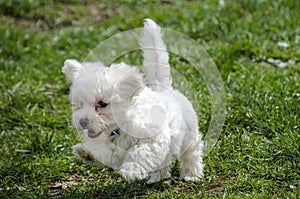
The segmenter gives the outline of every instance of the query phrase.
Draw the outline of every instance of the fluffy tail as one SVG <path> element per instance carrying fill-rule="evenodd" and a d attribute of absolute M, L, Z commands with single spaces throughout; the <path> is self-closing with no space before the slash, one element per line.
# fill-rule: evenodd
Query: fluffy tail
<path fill-rule="evenodd" d="M 166 88 L 170 88 L 172 83 L 171 74 L 170 75 L 169 56 L 166 47 L 162 39 L 162 34 L 161 29 L 153 20 L 149 19 L 145 19 L 143 32 L 140 38 L 140 46 L 143 52 L 144 62 L 143 60 L 143 65 L 145 69 L 146 77 L 147 82 L 149 87 L 150 87 L 154 90 L 160 91 Z"/>

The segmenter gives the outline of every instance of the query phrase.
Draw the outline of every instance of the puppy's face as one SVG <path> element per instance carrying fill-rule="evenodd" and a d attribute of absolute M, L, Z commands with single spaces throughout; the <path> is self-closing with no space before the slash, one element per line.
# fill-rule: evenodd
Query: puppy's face
<path fill-rule="evenodd" d="M 119 64 L 115 64 L 110 67 L 105 67 L 101 62 L 93 63 L 86 63 L 82 64 L 74 60 L 66 60 L 63 70 L 68 80 L 72 83 L 70 95 L 70 100 L 73 107 L 72 121 L 75 128 L 79 130 L 83 130 L 87 133 L 89 137 L 94 138 L 98 136 L 102 133 L 108 135 L 115 129 L 119 127 L 119 123 L 123 121 L 126 117 L 126 112 L 129 106 L 131 105 L 133 97 L 137 95 L 144 86 L 141 75 L 137 71 L 136 69 L 123 63 Z"/>

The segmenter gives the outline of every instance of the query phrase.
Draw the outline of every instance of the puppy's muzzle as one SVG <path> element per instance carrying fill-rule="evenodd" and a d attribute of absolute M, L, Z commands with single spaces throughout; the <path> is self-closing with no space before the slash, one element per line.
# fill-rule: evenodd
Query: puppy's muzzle
<path fill-rule="evenodd" d="M 89 123 L 89 122 L 88 118 L 81 118 L 79 121 L 80 126 L 85 129 Z"/>
<path fill-rule="evenodd" d="M 89 122 L 88 118 L 81 118 L 79 121 L 80 126 L 84 129 L 87 129 L 88 124 L 89 126 Z M 102 132 L 96 132 L 93 130 L 89 129 L 88 132 L 88 136 L 91 138 L 95 138 L 99 136 Z"/>

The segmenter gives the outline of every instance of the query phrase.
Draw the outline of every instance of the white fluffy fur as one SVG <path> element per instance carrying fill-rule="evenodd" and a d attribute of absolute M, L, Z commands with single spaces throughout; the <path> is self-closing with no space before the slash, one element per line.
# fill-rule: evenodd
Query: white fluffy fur
<path fill-rule="evenodd" d="M 80 63 L 75 60 L 66 60 L 63 69 L 67 79 L 72 83 L 70 96 L 70 100 L 74 108 L 72 119 L 74 127 L 79 130 L 83 130 L 84 142 L 74 146 L 74 153 L 85 162 L 100 167 L 109 166 L 117 170 L 125 180 L 132 181 L 132 180 L 148 178 L 148 183 L 153 183 L 170 176 L 170 168 L 172 157 L 177 156 L 181 163 L 180 176 L 188 181 L 195 181 L 203 176 L 204 165 L 202 159 L 202 152 L 203 144 L 198 128 L 196 114 L 190 102 L 179 92 L 173 89 L 166 47 L 162 39 L 161 28 L 153 21 L 146 18 L 144 30 L 140 39 L 140 44 L 143 51 L 147 83 L 147 87 L 141 75 L 136 68 L 123 63 L 113 64 L 109 67 L 105 67 L 101 62 L 93 63 Z M 116 128 L 120 128 L 120 134 L 112 136 L 111 132 Z M 105 107 L 99 106 L 98 101 L 108 103 Z M 89 123 L 81 122 L 84 117 Z M 94 138 L 88 136 L 100 134 Z"/>
<path fill-rule="evenodd" d="M 145 19 L 145 26 L 143 30 L 142 35 L 140 39 L 140 46 L 143 52 L 144 58 L 143 65 L 145 69 L 147 82 L 154 90 L 158 91 L 165 87 L 170 88 L 172 83 L 170 74 L 169 57 L 166 47 L 162 39 L 162 33 L 160 28 L 155 22 L 150 19 Z"/>

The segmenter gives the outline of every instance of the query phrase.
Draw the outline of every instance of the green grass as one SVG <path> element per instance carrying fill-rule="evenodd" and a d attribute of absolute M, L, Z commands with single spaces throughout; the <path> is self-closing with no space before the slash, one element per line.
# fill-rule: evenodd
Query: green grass
<path fill-rule="evenodd" d="M 300 20 L 300 2 L 292 0 L 225 1 L 225 7 L 220 7 L 217 1 L 181 1 L 177 3 L 170 1 L 126 1 L 121 4 L 117 1 L 95 2 L 89 0 L 55 1 L 8 0 L 0 2 L 0 168 L 0 198 L 177 198 L 300 198 Z M 64 60 L 68 58 L 84 59 L 97 44 L 116 33 L 142 26 L 143 18 L 151 17 L 163 27 L 181 32 L 194 39 L 206 49 L 219 69 L 225 85 L 227 96 L 227 114 L 225 124 L 218 143 L 205 158 L 205 177 L 198 183 L 186 183 L 179 178 L 177 162 L 173 167 L 173 177 L 169 183 L 164 182 L 146 186 L 145 182 L 125 183 L 115 171 L 87 166 L 73 156 L 71 152 L 72 146 L 80 141 L 78 134 L 71 126 L 71 107 L 68 100 L 69 87 L 61 70 Z M 200 129 L 205 135 L 210 121 L 210 104 L 208 92 L 199 75 L 193 70 L 188 70 L 188 64 L 174 55 L 170 58 L 176 70 L 185 76 L 193 85 L 197 99 L 195 103 L 198 107 Z M 139 56 L 134 54 L 121 58 L 130 63 L 140 63 Z M 289 64 L 285 67 L 280 67 L 269 58 Z M 282 47 L 279 42 L 286 42 L 290 46 Z"/>

